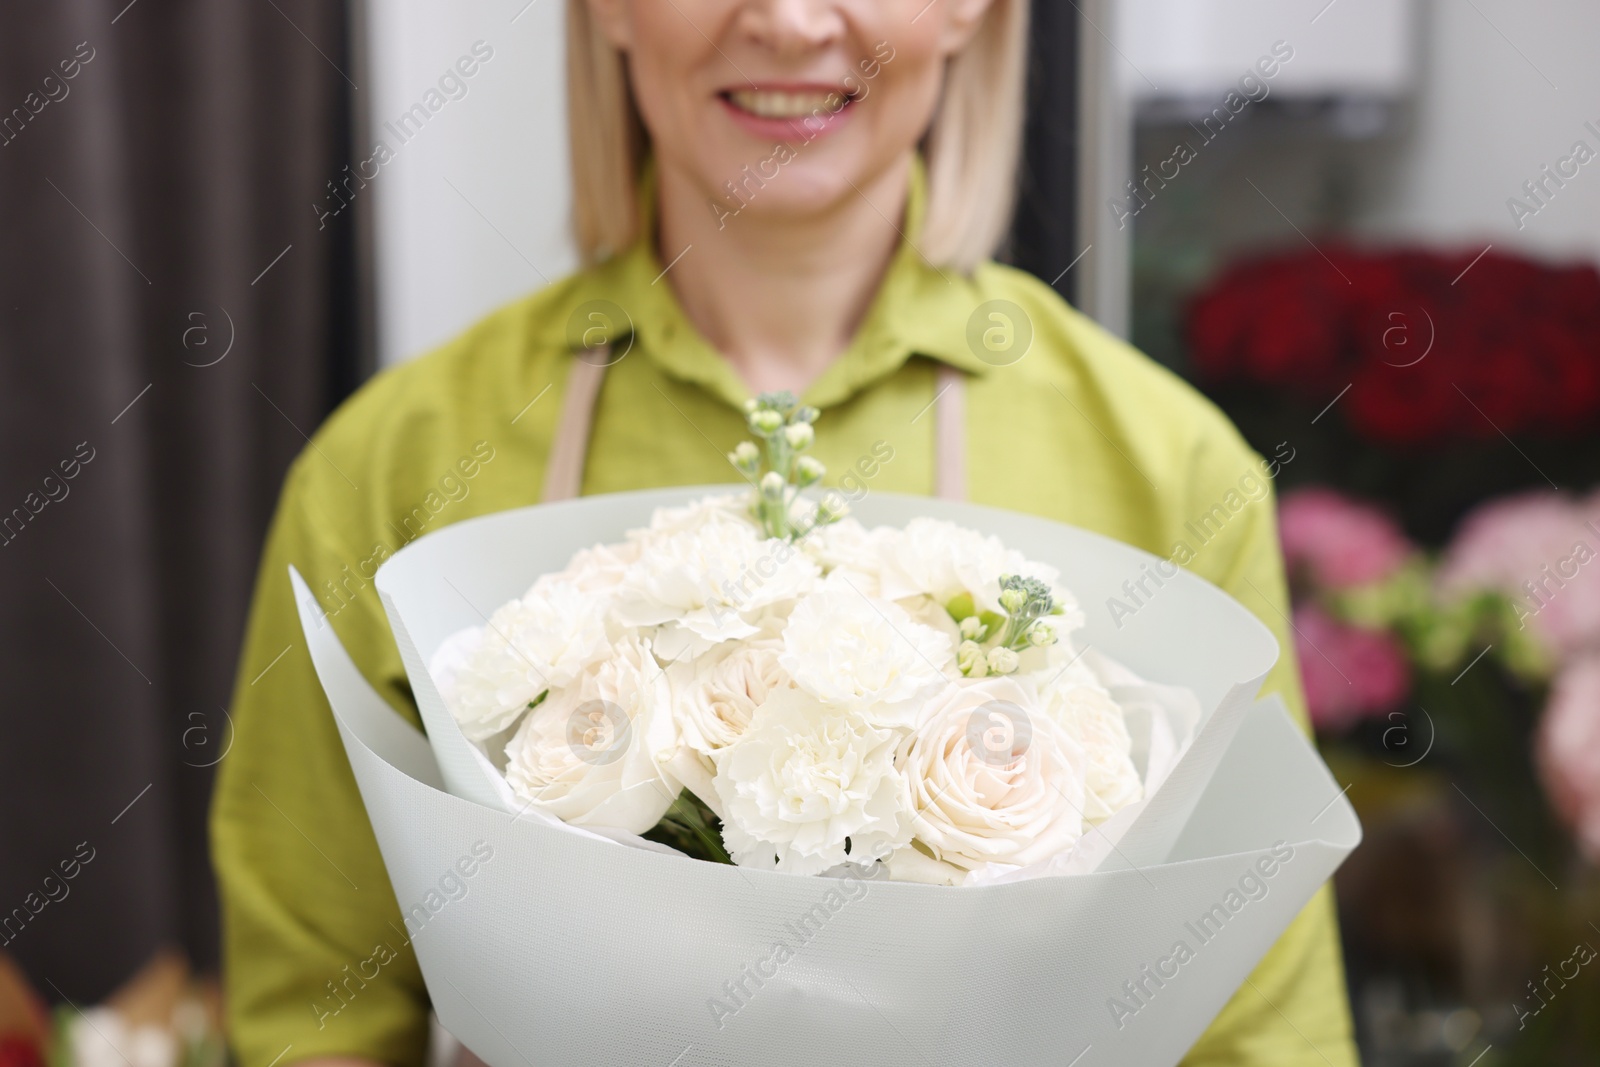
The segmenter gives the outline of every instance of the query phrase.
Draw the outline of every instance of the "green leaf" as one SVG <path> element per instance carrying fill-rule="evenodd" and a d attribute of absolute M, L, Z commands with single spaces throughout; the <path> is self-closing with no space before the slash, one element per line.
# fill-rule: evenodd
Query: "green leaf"
<path fill-rule="evenodd" d="M 642 835 L 645 839 L 666 845 L 691 857 L 715 863 L 732 864 L 732 860 L 723 844 L 720 821 L 712 811 L 691 792 L 685 788 L 654 828 Z"/>
<path fill-rule="evenodd" d="M 968 593 L 960 593 L 945 605 L 947 611 L 958 624 L 964 619 L 976 613 L 975 604 L 972 596 Z"/>

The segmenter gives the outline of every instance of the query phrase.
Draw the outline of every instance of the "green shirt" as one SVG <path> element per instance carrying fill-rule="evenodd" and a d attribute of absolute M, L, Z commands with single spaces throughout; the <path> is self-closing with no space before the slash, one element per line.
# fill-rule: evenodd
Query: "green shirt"
<path fill-rule="evenodd" d="M 328 420 L 290 470 L 262 560 L 232 711 L 237 737 L 220 770 L 210 828 L 223 905 L 229 1026 L 242 1065 L 260 1067 L 322 1055 L 357 1055 L 408 1067 L 424 1060 L 429 999 L 339 737 L 302 637 L 285 570 L 293 563 L 319 595 L 354 662 L 398 711 L 419 722 L 399 656 L 371 580 L 382 560 L 414 538 L 465 518 L 536 503 L 575 345 L 597 300 L 622 308 L 633 325 L 598 399 L 583 492 L 737 481 L 724 453 L 744 437 L 745 385 L 685 318 L 647 237 L 625 253 L 498 311 L 443 348 L 373 379 Z M 1186 565 L 1257 611 L 1284 651 L 1268 683 L 1305 723 L 1269 481 L 1256 457 L 1221 413 L 1179 379 L 1099 328 L 1029 274 L 987 263 L 969 278 L 931 267 L 913 247 L 925 198 L 922 167 L 914 169 L 902 243 L 853 343 L 802 397 L 821 410 L 814 453 L 849 492 L 933 493 L 935 365 L 943 362 L 967 373 L 967 488 L 970 499 L 1093 529 Z M 1342 1067 L 1356 1063 L 1331 896 L 1325 889 L 1296 920 L 1188 1056 L 1188 1064 Z M 1007 321 L 1032 343 L 1015 363 L 1005 354 Z"/>

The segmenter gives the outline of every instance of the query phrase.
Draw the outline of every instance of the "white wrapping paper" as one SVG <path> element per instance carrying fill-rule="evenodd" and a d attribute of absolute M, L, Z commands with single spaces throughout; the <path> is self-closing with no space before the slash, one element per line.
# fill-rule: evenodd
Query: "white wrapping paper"
<path fill-rule="evenodd" d="M 628 847 L 516 811 L 486 760 L 459 733 L 424 666 L 445 637 L 482 619 L 582 548 L 644 523 L 653 507 L 681 504 L 725 486 L 594 497 L 470 520 L 421 539 L 388 561 L 376 577 L 429 737 L 410 731 L 357 672 L 298 575 L 291 575 L 314 662 L 332 705 L 438 1014 L 447 1028 L 493 1067 L 873 1064 L 878 1065 L 1175 1064 L 1296 914 L 1361 839 L 1356 817 L 1326 769 L 1277 701 L 1251 702 L 1278 651 L 1269 631 L 1227 595 L 1188 573 L 1166 581 L 1119 630 L 1100 606 L 1155 557 L 1088 532 L 1009 512 L 878 493 L 855 508 L 862 523 L 902 525 L 920 513 L 992 533 L 1027 556 L 1058 566 L 1090 620 L 1079 641 L 1150 681 L 1193 688 L 1202 708 L 1196 733 L 1155 795 L 1085 839 L 1066 874 L 965 888 L 814 878 L 723 866 Z"/>

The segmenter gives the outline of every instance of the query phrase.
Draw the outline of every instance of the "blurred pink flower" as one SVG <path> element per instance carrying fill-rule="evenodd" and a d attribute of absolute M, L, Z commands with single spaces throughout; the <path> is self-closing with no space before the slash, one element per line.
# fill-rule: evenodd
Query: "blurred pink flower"
<path fill-rule="evenodd" d="M 1322 732 L 1339 732 L 1362 718 L 1379 716 L 1397 706 L 1409 693 L 1410 679 L 1404 649 L 1389 632 L 1352 627 L 1336 620 L 1314 604 L 1302 604 L 1293 610 L 1297 652 L 1313 727 Z"/>
<path fill-rule="evenodd" d="M 1447 549 L 1437 577 L 1440 590 L 1448 595 L 1483 589 L 1500 592 L 1516 604 L 1524 621 L 1560 660 L 1600 646 L 1600 492 L 1581 502 L 1554 491 L 1534 491 L 1488 502 L 1467 515 Z"/>
<path fill-rule="evenodd" d="M 1280 506 L 1279 519 L 1280 536 L 1287 565 L 1291 573 L 1306 571 L 1314 582 L 1327 589 L 1339 589 L 1384 579 L 1401 566 L 1414 549 L 1397 523 L 1375 507 L 1355 501 L 1329 488 L 1309 487 L 1286 493 Z"/>
<path fill-rule="evenodd" d="M 1592 859 L 1600 863 L 1600 656 L 1576 660 L 1563 669 L 1554 682 L 1539 730 L 1537 747 L 1539 767 L 1554 808 L 1574 827 L 1582 850 Z"/>

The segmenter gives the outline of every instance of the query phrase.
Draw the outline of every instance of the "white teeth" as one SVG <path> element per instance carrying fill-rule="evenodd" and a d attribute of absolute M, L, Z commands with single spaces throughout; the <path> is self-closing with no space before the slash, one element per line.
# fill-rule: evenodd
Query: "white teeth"
<path fill-rule="evenodd" d="M 847 97 L 841 92 L 788 92 L 749 90 L 736 90 L 728 94 L 732 102 L 742 110 L 759 117 L 779 119 L 799 119 L 818 113 L 826 114 L 836 112 L 844 106 Z"/>

